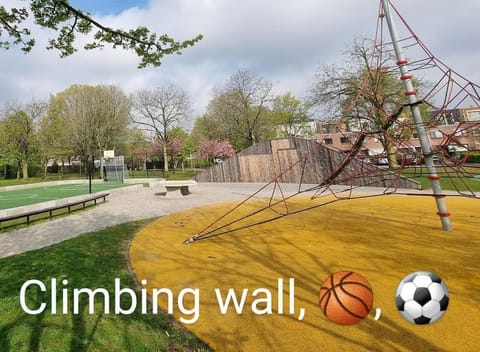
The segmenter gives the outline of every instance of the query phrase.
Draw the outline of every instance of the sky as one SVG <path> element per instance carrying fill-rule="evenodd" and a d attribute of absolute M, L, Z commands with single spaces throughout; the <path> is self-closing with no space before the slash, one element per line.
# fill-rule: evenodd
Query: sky
<path fill-rule="evenodd" d="M 44 49 L 49 35 L 47 30 L 32 26 L 32 31 L 38 43 L 28 55 L 15 48 L 0 51 L 0 107 L 8 101 L 27 102 L 33 98 L 46 100 L 74 84 L 111 84 L 119 86 L 128 94 L 144 88 L 154 88 L 173 83 L 186 91 L 192 102 L 192 118 L 200 116 L 216 90 L 222 87 L 231 75 L 241 69 L 249 70 L 272 82 L 275 95 L 290 92 L 299 98 L 305 97 L 314 80 L 315 71 L 323 65 L 341 65 L 344 58 L 342 54 L 355 38 L 361 36 L 374 38 L 378 15 L 379 0 L 244 0 L 240 1 L 226 0 L 70 0 L 74 6 L 89 12 L 98 21 L 111 27 L 132 28 L 143 25 L 160 34 L 166 33 L 178 40 L 186 40 L 203 33 L 204 39 L 191 48 L 185 49 L 182 54 L 165 57 L 160 67 L 138 68 L 139 59 L 135 54 L 119 49 L 85 51 L 81 49 L 69 58 L 59 58 L 58 53 Z M 415 32 L 437 57 L 460 73 L 476 83 L 480 83 L 480 22 L 477 17 L 480 12 L 480 0 L 462 0 L 461 5 L 445 0 L 391 0 Z M 4 0 L 2 6 L 19 6 L 29 3 L 17 0 Z M 86 40 L 79 37 L 79 48 Z"/>

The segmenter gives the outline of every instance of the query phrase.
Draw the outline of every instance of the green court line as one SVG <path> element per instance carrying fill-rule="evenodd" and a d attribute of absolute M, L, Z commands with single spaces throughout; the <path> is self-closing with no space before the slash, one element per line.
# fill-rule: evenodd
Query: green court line
<path fill-rule="evenodd" d="M 66 184 L 62 185 L 48 186 L 24 189 L 0 192 L 0 210 L 5 209 L 33 204 L 58 199 L 72 197 L 87 194 L 89 193 L 89 184 Z M 92 192 L 98 192 L 123 187 L 130 186 L 133 184 L 125 184 L 113 182 L 107 182 L 109 183 L 92 184 Z"/>

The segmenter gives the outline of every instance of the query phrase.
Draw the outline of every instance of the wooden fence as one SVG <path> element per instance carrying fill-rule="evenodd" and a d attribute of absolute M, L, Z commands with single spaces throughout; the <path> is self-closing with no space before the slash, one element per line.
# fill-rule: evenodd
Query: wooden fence
<path fill-rule="evenodd" d="M 420 184 L 415 181 L 403 177 L 399 178 L 396 174 L 392 173 L 387 170 L 358 159 L 353 159 L 339 172 L 340 166 L 346 161 L 346 154 L 311 140 L 294 138 L 263 141 L 241 152 L 230 158 L 203 171 L 194 178 L 199 182 L 269 182 L 275 178 L 282 183 L 296 183 L 319 184 L 325 182 L 332 184 L 343 184 L 357 186 L 370 186 L 399 188 L 420 189 Z"/>

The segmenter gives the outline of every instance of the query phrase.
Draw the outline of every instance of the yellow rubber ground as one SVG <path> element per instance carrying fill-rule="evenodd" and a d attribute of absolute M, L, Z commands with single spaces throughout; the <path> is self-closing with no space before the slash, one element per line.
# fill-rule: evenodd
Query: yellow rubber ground
<path fill-rule="evenodd" d="M 192 324 L 182 324 L 217 351 L 458 351 L 478 351 L 480 347 L 480 273 L 480 201 L 472 199 L 447 198 L 447 204 L 452 215 L 453 232 L 442 232 L 432 197 L 383 196 L 374 198 L 341 201 L 276 221 L 188 245 L 181 242 L 216 219 L 235 203 L 221 204 L 188 210 L 161 218 L 141 230 L 133 240 L 130 251 L 130 261 L 138 281 L 147 280 L 146 289 L 167 288 L 173 293 L 174 301 L 170 304 L 175 318 L 196 320 L 195 314 L 187 314 L 187 308 L 198 311 L 198 320 Z M 374 304 L 369 316 L 357 325 L 341 326 L 330 322 L 318 308 L 318 294 L 321 284 L 330 274 L 342 270 L 356 271 L 368 279 L 374 291 Z M 421 270 L 433 271 L 443 278 L 450 290 L 450 304 L 444 317 L 433 325 L 416 326 L 404 320 L 396 310 L 394 296 L 399 281 L 408 273 Z M 216 288 L 224 295 L 232 287 L 240 298 L 243 289 L 248 289 L 243 314 L 237 314 L 232 306 L 224 316 L 220 311 Z M 187 288 L 199 289 L 199 305 L 195 305 L 194 296 Z M 165 295 L 160 295 L 158 301 L 163 309 L 169 309 Z M 253 203 L 236 211 L 245 213 L 255 208 Z M 380 320 L 374 319 L 376 308 L 382 308 Z M 279 279 L 283 279 L 283 293 L 279 294 Z M 289 279 L 294 279 L 294 293 L 291 289 Z M 298 320 L 302 307 L 304 311 L 303 320 Z M 298 203 L 308 204 L 309 199 L 301 199 Z M 252 307 L 264 315 L 253 314 Z M 289 304 L 294 294 L 294 308 Z M 279 308 L 279 295 L 284 301 Z M 272 314 L 267 314 L 270 302 Z"/>

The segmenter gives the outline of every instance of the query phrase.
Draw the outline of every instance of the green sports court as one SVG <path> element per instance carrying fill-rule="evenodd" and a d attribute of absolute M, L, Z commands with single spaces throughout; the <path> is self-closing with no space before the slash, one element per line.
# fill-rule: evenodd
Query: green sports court
<path fill-rule="evenodd" d="M 0 192 L 0 210 L 23 206 L 54 200 L 89 194 L 89 187 L 88 183 L 76 183 L 74 184 L 67 184 L 36 187 L 4 191 Z M 127 186 L 131 186 L 131 184 L 125 184 L 118 182 L 108 182 L 106 183 L 92 183 L 92 193 L 106 191 Z"/>

